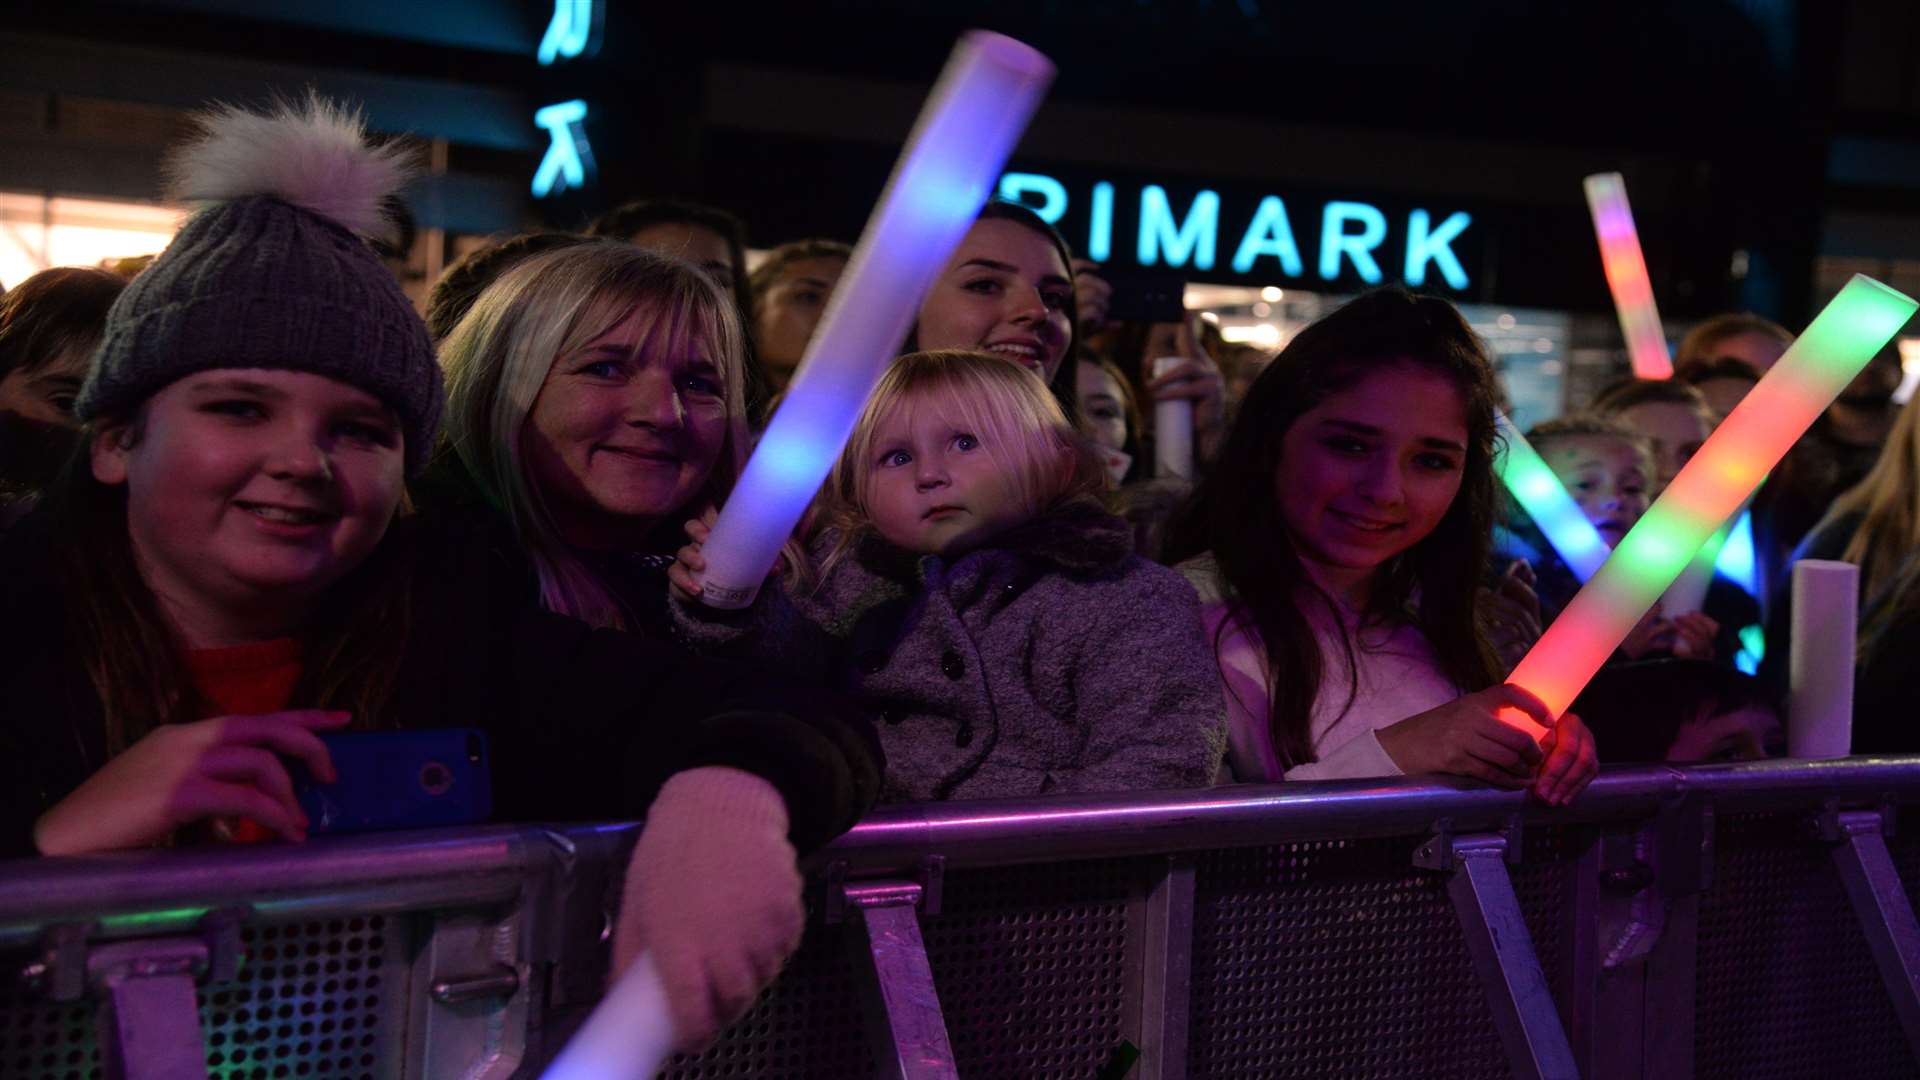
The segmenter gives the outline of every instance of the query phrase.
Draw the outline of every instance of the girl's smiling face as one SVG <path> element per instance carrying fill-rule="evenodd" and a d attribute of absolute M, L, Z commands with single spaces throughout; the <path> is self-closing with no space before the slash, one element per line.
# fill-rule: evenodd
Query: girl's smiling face
<path fill-rule="evenodd" d="M 91 470 L 101 483 L 126 486 L 128 532 L 142 577 L 193 644 L 219 644 L 217 628 L 279 612 L 296 620 L 304 605 L 362 563 L 384 536 L 404 494 L 404 433 L 395 412 L 365 391 L 321 375 L 273 369 L 213 369 L 182 378 L 152 395 L 136 423 L 103 431 L 91 445 Z"/>
<path fill-rule="evenodd" d="M 1274 478 L 1274 492 L 1288 533 L 1311 578 L 1355 605 L 1362 603 L 1375 571 L 1429 536 L 1445 516 L 1461 486 L 1469 439 L 1465 400 L 1449 378 L 1408 361 L 1379 368 L 1303 413 L 1282 437 L 1280 459 Z"/>
<path fill-rule="evenodd" d="M 918 312 L 917 345 L 922 350 L 953 348 L 986 351 L 1029 368 L 1050 384 L 1071 345 L 1071 325 L 1068 312 L 1074 294 L 1071 273 L 1051 239 L 1012 220 L 992 219 L 975 222 Z"/>

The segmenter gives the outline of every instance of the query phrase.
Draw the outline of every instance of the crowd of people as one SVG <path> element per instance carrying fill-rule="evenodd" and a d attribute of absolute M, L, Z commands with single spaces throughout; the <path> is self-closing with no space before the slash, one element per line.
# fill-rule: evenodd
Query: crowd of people
<path fill-rule="evenodd" d="M 744 1008 L 795 946 L 802 923 L 797 855 L 830 840 L 876 803 L 1428 774 L 1470 777 L 1561 805 L 1577 798 L 1602 762 L 1730 760 L 1780 752 L 1785 571 L 1799 550 L 1863 567 L 1860 749 L 1906 750 L 1897 667 L 1920 638 L 1920 424 L 1891 404 L 1898 363 L 1870 366 L 1753 502 L 1761 595 L 1717 582 L 1700 611 L 1653 611 L 1564 717 L 1503 679 L 1577 586 L 1496 480 L 1500 388 L 1485 347 L 1451 303 L 1390 288 L 1363 294 L 1298 332 L 1276 356 L 1226 344 L 1208 322 L 1114 323 L 1107 281 L 1031 209 L 989 202 L 939 275 L 832 474 L 753 605 L 735 612 L 702 603 L 703 543 L 852 255 L 844 242 L 801 238 L 749 268 L 740 219 L 707 206 L 659 201 L 623 205 L 582 231 L 501 237 L 447 270 L 418 314 L 379 257 L 404 162 L 368 140 L 352 112 L 316 99 L 269 114 L 215 111 L 176 159 L 172 195 L 197 207 L 165 252 L 132 276 L 80 267 L 42 271 L 0 302 L 0 856 L 61 855 L 159 845 L 306 839 L 298 783 L 340 780 L 326 736 L 349 730 L 477 728 L 489 738 L 494 817 L 511 821 L 645 818 L 615 936 L 620 961 L 650 950 L 670 987 L 683 1044 L 696 1046 Z M 1744 314 L 1710 321 L 1685 338 L 1672 382 L 1624 382 L 1528 434 L 1605 539 L 1617 541 L 1791 339 L 1781 326 Z M 1154 476 L 1153 403 L 1190 403 L 1193 477 Z M 1734 669 L 1734 653 L 1764 631 L 1768 664 L 1753 676 Z M 1548 729 L 1541 742 L 1500 719 L 1511 708 Z"/>

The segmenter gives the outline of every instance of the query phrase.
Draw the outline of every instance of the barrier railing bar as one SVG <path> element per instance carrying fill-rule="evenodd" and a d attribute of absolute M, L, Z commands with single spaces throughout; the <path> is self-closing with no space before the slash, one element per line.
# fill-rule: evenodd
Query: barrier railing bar
<path fill-rule="evenodd" d="M 918 919 L 923 887 L 915 881 L 863 881 L 843 886 L 855 970 L 864 986 L 867 1029 L 881 1080 L 957 1080 L 956 1065 Z"/>
<path fill-rule="evenodd" d="M 1525 1080 L 1578 1080 L 1573 1054 L 1554 999 L 1538 959 L 1506 866 L 1509 842 L 1507 837 L 1489 834 L 1453 837 L 1442 834 L 1421 849 L 1416 864 L 1450 872 L 1448 891 L 1515 1077 Z"/>
<path fill-rule="evenodd" d="M 1822 830 L 1831 846 L 1832 857 L 1866 938 L 1916 1060 L 1920 1062 L 1920 924 L 1887 848 L 1884 835 L 1885 821 L 1883 811 L 1832 811 L 1823 817 Z"/>
<path fill-rule="evenodd" d="M 1187 1054 L 1191 1003 L 1196 879 L 1193 863 L 1180 856 L 1157 861 L 1143 896 L 1135 903 L 1130 928 L 1129 1015 L 1132 1035 L 1141 1056 L 1131 1076 L 1137 1080 L 1183 1080 L 1187 1075 Z"/>
<path fill-rule="evenodd" d="M 1498 791 L 1465 781 L 1402 778 L 1230 787 L 1185 791 L 1059 796 L 1028 800 L 986 800 L 882 807 L 810 861 L 811 866 L 842 861 L 853 876 L 907 872 L 930 854 L 943 856 L 951 868 L 1139 856 L 1274 844 L 1297 840 L 1375 838 L 1426 832 L 1435 820 L 1451 819 L 1459 832 L 1498 829 L 1516 814 L 1543 824 L 1582 824 L 1652 816 L 1688 795 L 1707 797 L 1719 810 L 1815 808 L 1834 798 L 1920 797 L 1920 769 L 1912 758 L 1857 758 L 1818 762 L 1783 760 L 1681 769 L 1667 766 L 1608 768 L 1567 808 L 1546 808 L 1524 792 Z"/>
<path fill-rule="evenodd" d="M 549 858 L 537 830 L 498 826 L 469 830 L 446 830 L 316 839 L 305 844 L 134 852 L 97 856 L 0 862 L 0 948 L 33 944 L 50 913 L 58 913 L 62 922 L 99 922 L 99 937 L 147 935 L 190 930 L 204 914 L 243 895 L 257 914 L 320 918 L 335 914 L 377 914 L 447 904 L 480 904 L 516 897 L 530 872 Z"/>

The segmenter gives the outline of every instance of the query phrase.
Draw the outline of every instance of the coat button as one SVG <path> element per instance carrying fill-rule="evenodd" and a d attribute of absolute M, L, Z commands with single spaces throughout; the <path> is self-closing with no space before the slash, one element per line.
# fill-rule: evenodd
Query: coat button
<path fill-rule="evenodd" d="M 943 655 L 941 661 L 941 670 L 949 679 L 958 680 L 965 676 L 965 666 L 963 658 L 956 651 L 948 650 Z"/>
<path fill-rule="evenodd" d="M 860 654 L 856 661 L 861 672 L 868 675 L 873 675 L 878 673 L 886 666 L 887 656 L 879 650 L 867 650 Z"/>
<path fill-rule="evenodd" d="M 955 745 L 960 748 L 968 747 L 972 742 L 974 737 L 971 725 L 963 724 L 956 733 Z"/>

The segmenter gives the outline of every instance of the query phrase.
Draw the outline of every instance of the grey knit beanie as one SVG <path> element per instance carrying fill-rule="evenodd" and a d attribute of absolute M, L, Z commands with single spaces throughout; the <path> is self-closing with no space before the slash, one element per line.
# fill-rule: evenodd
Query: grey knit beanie
<path fill-rule="evenodd" d="M 202 203 L 162 254 L 126 288 L 109 312 L 105 332 L 75 409 L 82 420 L 128 411 L 181 377 L 215 368 L 281 368 L 323 375 L 366 391 L 395 409 L 403 424 L 409 470 L 416 471 L 429 458 L 444 404 L 442 377 L 422 320 L 364 237 L 383 230 L 381 206 L 407 175 L 399 150 L 368 145 L 361 116 L 312 96 L 264 114 L 223 107 L 201 118 L 202 134 L 178 151 L 170 163 L 172 198 Z"/>

